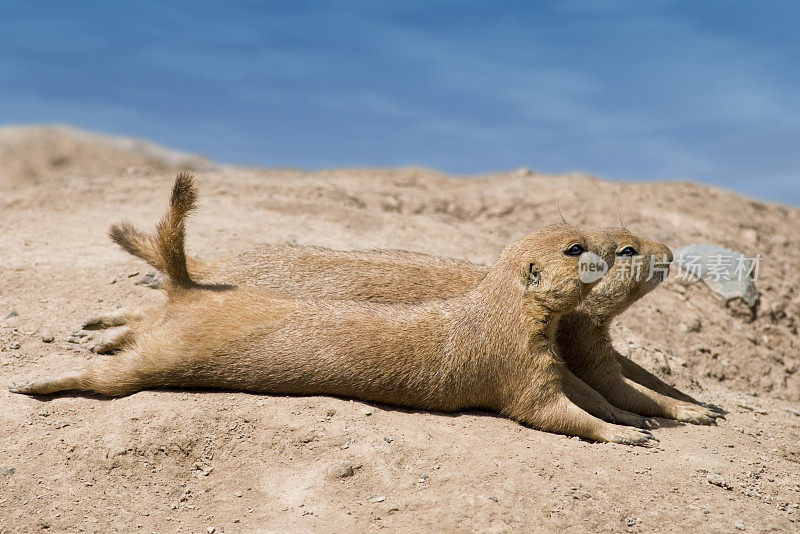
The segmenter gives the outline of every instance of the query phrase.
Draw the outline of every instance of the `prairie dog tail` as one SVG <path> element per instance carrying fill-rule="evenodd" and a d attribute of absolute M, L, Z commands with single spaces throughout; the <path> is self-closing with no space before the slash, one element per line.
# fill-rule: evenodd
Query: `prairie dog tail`
<path fill-rule="evenodd" d="M 157 224 L 154 236 L 147 235 L 139 231 L 127 222 L 112 225 L 109 230 L 109 237 L 127 252 L 143 260 L 168 276 L 174 287 L 188 288 L 194 285 L 189 275 L 184 247 L 185 235 L 185 219 L 196 206 L 197 194 L 192 175 L 182 171 L 177 176 L 173 186 L 168 211 Z"/>

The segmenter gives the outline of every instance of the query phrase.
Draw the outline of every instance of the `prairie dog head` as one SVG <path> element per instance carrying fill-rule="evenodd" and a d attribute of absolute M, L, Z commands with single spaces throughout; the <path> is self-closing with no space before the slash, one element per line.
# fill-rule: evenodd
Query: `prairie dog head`
<path fill-rule="evenodd" d="M 581 304 L 581 309 L 586 311 L 600 322 L 606 321 L 621 313 L 667 278 L 670 264 L 673 258 L 671 250 L 663 244 L 646 239 L 623 228 L 613 228 L 605 230 L 618 242 L 615 252 L 615 262 L 606 275 Z"/>
<path fill-rule="evenodd" d="M 518 297 L 526 307 L 536 308 L 559 314 L 571 311 L 602 278 L 606 271 L 614 262 L 617 243 L 604 231 L 587 231 L 565 224 L 546 226 L 513 243 L 506 248 L 487 276 L 487 280 L 502 285 L 504 290 L 510 291 L 509 298 Z"/>

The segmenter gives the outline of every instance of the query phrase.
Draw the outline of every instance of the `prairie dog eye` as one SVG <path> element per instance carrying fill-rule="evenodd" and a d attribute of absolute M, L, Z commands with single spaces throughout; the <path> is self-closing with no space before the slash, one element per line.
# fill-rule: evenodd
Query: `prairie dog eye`
<path fill-rule="evenodd" d="M 627 257 L 631 257 L 637 255 L 638 251 L 634 248 L 630 246 L 626 246 L 621 250 L 617 253 L 617 256 Z"/>
<path fill-rule="evenodd" d="M 587 250 L 581 245 L 576 243 L 569 246 L 563 253 L 569 256 L 579 256 Z"/>

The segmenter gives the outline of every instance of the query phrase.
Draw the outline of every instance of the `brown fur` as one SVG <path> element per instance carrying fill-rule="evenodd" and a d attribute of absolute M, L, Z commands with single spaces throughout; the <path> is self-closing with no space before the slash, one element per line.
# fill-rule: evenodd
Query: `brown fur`
<path fill-rule="evenodd" d="M 183 172 L 178 174 L 174 184 L 167 214 L 157 224 L 155 237 L 148 236 L 138 231 L 131 225 L 125 222 L 111 226 L 109 233 L 110 238 L 129 253 L 146 261 L 167 275 L 172 285 L 185 288 L 191 286 L 192 282 L 188 272 L 184 246 L 185 238 L 185 218 L 196 206 L 197 196 L 192 176 Z"/>
<path fill-rule="evenodd" d="M 322 248 L 272 244 L 262 246 L 219 264 L 206 266 L 204 274 L 214 281 L 268 287 L 294 297 L 310 297 L 414 303 L 432 299 L 458 296 L 479 283 L 488 270 L 484 267 L 460 260 L 442 258 L 406 251 L 336 251 Z M 620 258 L 610 271 L 576 310 L 565 315 L 559 325 L 557 338 L 565 361 L 570 370 L 614 405 L 626 411 L 648 416 L 657 416 L 698 424 L 710 424 L 720 413 L 698 404 L 695 400 L 667 384 L 614 350 L 608 331 L 611 320 L 657 286 L 662 279 L 658 274 L 648 281 L 651 259 L 664 262 L 663 267 L 667 272 L 672 253 L 664 245 L 647 240 L 621 228 L 607 230 L 618 243 L 618 252 L 632 246 L 638 253 L 636 258 Z M 637 274 L 634 262 L 640 262 L 641 269 Z"/>
<path fill-rule="evenodd" d="M 451 298 L 462 294 L 479 284 L 488 271 L 485 267 L 463 261 L 398 250 L 338 251 L 316 247 L 268 244 L 217 264 L 194 263 L 202 268 L 195 274 L 213 281 L 270 288 L 292 297 L 365 300 L 377 302 L 416 303 L 438 298 Z M 618 243 L 618 252 L 632 246 L 637 254 L 632 258 L 621 257 L 606 276 L 576 310 L 565 315 L 559 325 L 557 337 L 564 360 L 571 371 L 613 405 L 625 411 L 646 416 L 657 416 L 698 424 L 711 424 L 721 413 L 700 404 L 691 397 L 668 385 L 615 350 L 608 331 L 611 320 L 657 286 L 664 276 L 658 272 L 648 281 L 652 260 L 667 273 L 672 253 L 664 245 L 647 240 L 621 228 L 607 230 Z M 608 420 L 631 421 L 624 413 L 612 411 L 595 397 L 593 402 L 578 402 L 584 409 Z M 635 425 L 652 423 L 634 420 Z"/>
<path fill-rule="evenodd" d="M 616 263 L 590 294 L 572 313 L 565 315 L 559 325 L 558 341 L 568 367 L 615 406 L 638 414 L 663 417 L 696 424 L 710 424 L 723 414 L 715 410 L 698 404 L 692 398 L 669 386 L 617 352 L 610 339 L 609 328 L 611 320 L 653 289 L 667 276 L 672 255 L 666 246 L 640 237 L 623 228 L 615 228 L 608 231 L 618 243 Z M 632 258 L 618 255 L 630 246 L 636 253 Z M 658 389 L 673 395 L 666 395 L 647 387 L 647 383 L 658 385 Z"/>
<path fill-rule="evenodd" d="M 642 444 L 653 438 L 648 432 L 607 423 L 580 409 L 564 392 L 574 381 L 560 358 L 555 340 L 559 318 L 576 307 L 594 285 L 581 282 L 578 276 L 578 258 L 564 253 L 575 242 L 613 263 L 614 241 L 604 232 L 584 232 L 566 225 L 551 225 L 508 246 L 480 283 L 460 297 L 414 305 L 278 298 L 272 291 L 254 287 L 229 289 L 200 286 L 180 277 L 186 270 L 183 252 L 168 246 L 181 241 L 183 237 L 159 231 L 155 248 L 164 256 L 163 267 L 174 282 L 161 313 L 143 318 L 143 327 L 130 348 L 117 356 L 104 358 L 80 372 L 12 388 L 17 393 L 44 394 L 73 389 L 93 391 L 107 395 L 125 395 L 145 388 L 162 386 L 215 387 L 272 393 L 331 394 L 428 409 L 450 411 L 471 408 L 494 410 L 536 428 L 595 440 Z M 170 210 L 177 211 L 174 195 Z"/>

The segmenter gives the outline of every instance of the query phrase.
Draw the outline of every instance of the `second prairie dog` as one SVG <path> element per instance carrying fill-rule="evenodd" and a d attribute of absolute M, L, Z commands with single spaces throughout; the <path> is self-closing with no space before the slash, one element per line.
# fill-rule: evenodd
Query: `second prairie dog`
<path fill-rule="evenodd" d="M 159 226 L 155 241 L 156 264 L 169 275 L 168 300 L 159 314 L 145 317 L 133 343 L 120 354 L 99 358 L 82 371 L 12 387 L 15 393 L 46 394 L 75 389 L 120 396 L 147 388 L 171 386 L 220 388 L 280 394 L 327 394 L 443 411 L 479 408 L 495 411 L 536 428 L 596 440 L 642 445 L 655 438 L 645 430 L 606 423 L 579 408 L 566 394 L 568 373 L 556 351 L 555 332 L 560 315 L 574 309 L 595 283 L 582 283 L 577 269 L 581 252 L 590 251 L 613 263 L 615 242 L 604 232 L 585 232 L 564 224 L 546 227 L 509 245 L 479 284 L 462 296 L 415 305 L 278 298 L 273 291 L 254 287 L 232 288 L 197 284 L 188 276 L 183 253 L 183 218 L 194 205 L 194 191 L 190 177 L 182 174 L 176 181 L 169 214 Z"/>
<path fill-rule="evenodd" d="M 457 297 L 478 285 L 489 270 L 485 267 L 464 261 L 399 250 L 338 251 L 317 247 L 276 244 L 266 244 L 215 265 L 193 260 L 188 267 L 194 278 L 216 282 L 270 288 L 292 297 L 355 300 L 392 303 L 417 303 L 432 299 Z M 609 331 L 611 320 L 657 286 L 667 275 L 671 252 L 664 245 L 642 238 L 621 227 L 607 230 L 618 243 L 616 263 L 578 308 L 562 318 L 557 337 L 565 363 L 576 376 L 600 393 L 613 405 L 625 411 L 646 416 L 656 416 L 697 424 L 712 424 L 721 413 L 697 403 L 694 399 L 665 383 L 616 351 L 611 342 Z M 110 344 L 100 348 L 112 348 L 127 341 L 132 334 L 131 328 L 124 327 L 112 335 Z M 628 423 L 627 415 L 606 410 L 612 420 Z M 111 321 L 113 315 L 100 317 L 107 322 Z M 650 276 L 651 266 L 659 270 Z"/>
<path fill-rule="evenodd" d="M 272 244 L 261 246 L 215 265 L 196 263 L 198 273 L 215 282 L 267 287 L 295 297 L 310 297 L 414 303 L 437 298 L 449 298 L 460 295 L 478 284 L 488 271 L 485 267 L 463 261 L 398 250 L 338 251 L 317 247 Z M 696 424 L 710 424 L 721 415 L 714 410 L 696 403 L 692 398 L 667 384 L 618 353 L 611 343 L 609 328 L 611 320 L 653 289 L 667 276 L 671 252 L 663 245 L 640 237 L 623 228 L 613 228 L 606 231 L 618 242 L 616 261 L 608 273 L 577 308 L 563 317 L 559 325 L 557 337 L 565 363 L 575 375 L 604 396 L 612 405 L 640 415 L 663 417 Z M 659 269 L 659 260 L 665 261 L 659 271 L 650 276 L 651 265 Z"/>

